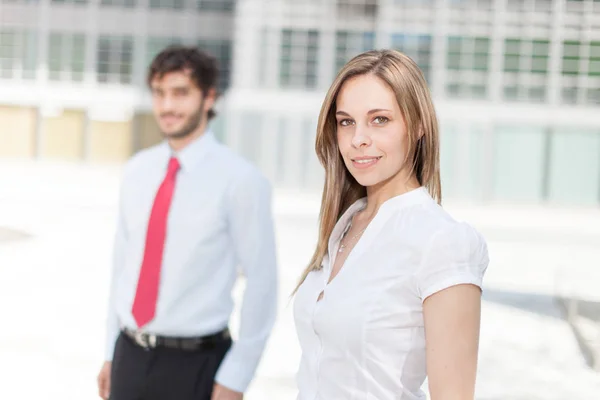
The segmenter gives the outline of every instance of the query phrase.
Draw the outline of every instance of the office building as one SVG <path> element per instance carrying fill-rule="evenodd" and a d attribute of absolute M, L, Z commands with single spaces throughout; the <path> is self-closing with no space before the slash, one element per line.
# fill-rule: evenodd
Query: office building
<path fill-rule="evenodd" d="M 0 14 L 0 154 L 89 160 L 122 160 L 136 150 L 160 139 L 149 112 L 149 100 L 144 84 L 144 71 L 153 55 L 168 42 L 199 44 L 217 56 L 224 70 L 221 86 L 225 91 L 219 106 L 220 116 L 212 126 L 219 138 L 259 165 L 277 186 L 319 191 L 323 172 L 313 152 L 316 121 L 324 94 L 339 68 L 352 56 L 371 48 L 394 48 L 405 52 L 420 65 L 431 87 L 441 123 L 443 184 L 446 197 L 479 202 L 516 202 L 596 205 L 600 203 L 600 0 L 247 0 L 229 1 L 142 0 L 50 1 L 2 0 Z"/>

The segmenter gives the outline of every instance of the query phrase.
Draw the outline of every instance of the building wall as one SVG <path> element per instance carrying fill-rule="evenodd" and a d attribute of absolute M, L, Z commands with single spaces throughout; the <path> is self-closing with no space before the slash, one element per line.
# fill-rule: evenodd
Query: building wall
<path fill-rule="evenodd" d="M 135 116 L 135 133 L 137 137 L 137 143 L 136 150 L 143 149 L 154 145 L 162 141 L 163 137 L 152 114 L 148 113 L 141 113 Z"/>
<path fill-rule="evenodd" d="M 56 116 L 42 118 L 41 125 L 41 148 L 40 157 L 59 159 L 70 161 L 83 161 L 84 155 L 85 112 L 74 110 L 67 110 Z"/>
<path fill-rule="evenodd" d="M 0 157 L 24 157 L 29 158 L 34 157 L 36 149 L 36 109 L 28 107 L 24 107 L 6 106 L 0 105 Z"/>
<path fill-rule="evenodd" d="M 154 54 L 170 43 L 194 44 L 208 50 L 219 59 L 223 72 L 221 90 L 231 86 L 225 93 L 218 119 L 211 126 L 218 138 L 259 166 L 276 185 L 319 191 L 324 173 L 313 152 L 316 121 L 324 94 L 339 68 L 354 55 L 372 48 L 395 48 L 411 56 L 420 65 L 431 87 L 441 125 L 443 182 L 446 197 L 477 201 L 550 202 L 588 204 L 600 204 L 600 119 L 600 30 L 600 2 L 592 0 L 478 0 L 474 1 L 336 0 L 243 0 L 233 12 L 233 1 L 212 0 L 161 2 L 145 0 L 115 2 L 111 5 L 85 2 L 59 4 L 46 0 L 33 4 L 23 1 L 0 4 L 0 87 L 0 155 L 38 156 L 95 162 L 122 162 L 139 149 L 149 147 L 163 139 L 150 113 L 150 103 L 144 83 L 146 69 Z M 58 117 L 44 117 L 38 127 L 36 110 L 49 107 L 71 110 Z M 22 134 L 11 136 L 4 126 L 16 127 Z"/>
<path fill-rule="evenodd" d="M 596 1 L 546 0 L 411 1 L 399 0 L 340 0 L 333 2 L 248 0 L 239 5 L 236 20 L 233 86 L 229 94 L 229 122 L 226 138 L 229 145 L 259 164 L 277 185 L 319 190 L 323 172 L 314 155 L 315 120 L 327 89 L 342 65 L 353 56 L 373 48 L 394 48 L 410 56 L 421 67 L 432 91 L 441 127 L 442 178 L 446 197 L 470 201 L 600 204 L 598 160 L 600 156 L 600 122 L 598 118 L 600 99 L 600 37 L 600 3 Z"/>
<path fill-rule="evenodd" d="M 107 121 L 89 121 L 89 138 L 90 142 L 89 161 L 94 162 L 124 162 L 131 156 L 133 149 L 132 121 L 115 122 Z"/>
<path fill-rule="evenodd" d="M 0 2 L 0 125 L 18 131 L 17 135 L 0 128 L 0 156 L 36 157 L 91 162 L 119 162 L 130 157 L 132 153 L 160 141 L 161 137 L 149 113 L 150 104 L 145 81 L 148 66 L 156 54 L 169 44 L 196 45 L 216 57 L 221 70 L 219 88 L 223 91 L 229 86 L 231 63 L 234 0 L 176 0 L 171 2 L 143 0 L 101 2 L 85 0 L 59 2 L 52 0 L 24 1 Z M 52 110 L 74 110 L 54 116 Z M 42 118 L 38 119 L 36 110 L 41 110 Z"/>

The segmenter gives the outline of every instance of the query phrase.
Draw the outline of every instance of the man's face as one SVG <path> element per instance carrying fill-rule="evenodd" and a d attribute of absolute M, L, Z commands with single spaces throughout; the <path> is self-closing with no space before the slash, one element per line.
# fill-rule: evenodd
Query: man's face
<path fill-rule="evenodd" d="M 155 78 L 151 82 L 153 112 L 160 129 L 167 139 L 183 138 L 194 132 L 206 119 L 207 113 L 214 103 L 214 94 L 206 95 L 196 85 L 191 78 L 189 71 L 174 71 Z"/>

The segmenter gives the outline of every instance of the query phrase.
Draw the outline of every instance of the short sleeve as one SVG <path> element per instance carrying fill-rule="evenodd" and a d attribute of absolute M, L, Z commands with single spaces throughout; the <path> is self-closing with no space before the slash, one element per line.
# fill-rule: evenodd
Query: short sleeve
<path fill-rule="evenodd" d="M 422 301 L 433 294 L 449 287 L 461 284 L 472 284 L 481 288 L 484 274 L 489 263 L 487 245 L 483 237 L 473 228 L 465 223 L 455 223 L 449 227 L 442 229 L 433 235 L 425 249 L 421 264 L 415 275 L 419 294 Z"/>

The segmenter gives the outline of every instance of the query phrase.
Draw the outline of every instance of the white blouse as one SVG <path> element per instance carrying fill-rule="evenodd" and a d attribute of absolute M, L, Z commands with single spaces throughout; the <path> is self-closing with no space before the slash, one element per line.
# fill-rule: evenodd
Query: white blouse
<path fill-rule="evenodd" d="M 383 204 L 349 255 L 337 276 L 327 284 L 342 235 L 347 230 L 353 215 L 366 207 L 366 199 L 357 200 L 342 216 L 336 225 L 329 241 L 329 252 L 323 262 L 322 270 L 311 272 L 297 292 L 294 304 L 294 316 L 302 354 L 297 380 L 299 391 L 298 400 L 393 400 L 426 399 L 421 387 L 426 377 L 426 358 L 422 302 L 430 295 L 456 284 L 473 284 L 481 287 L 483 276 L 489 262 L 486 243 L 480 234 L 467 224 L 455 221 L 432 199 L 425 188 L 420 188 L 388 200 Z M 324 294 L 322 300 L 316 301 L 323 290 Z"/>

